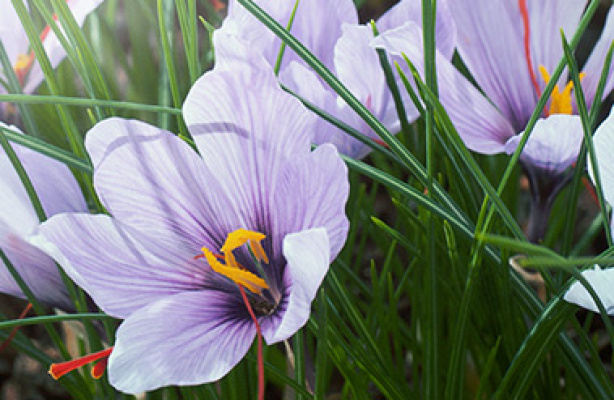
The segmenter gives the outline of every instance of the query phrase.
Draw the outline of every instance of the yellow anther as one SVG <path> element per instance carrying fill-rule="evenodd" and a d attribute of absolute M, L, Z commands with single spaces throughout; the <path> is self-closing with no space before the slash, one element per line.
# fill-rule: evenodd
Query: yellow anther
<path fill-rule="evenodd" d="M 239 229 L 229 233 L 221 250 L 229 262 L 234 262 L 234 257 L 231 252 L 236 248 L 240 247 L 249 242 L 250 249 L 258 261 L 263 261 L 268 264 L 268 258 L 260 243 L 266 237 L 264 234 L 257 232 L 243 229 Z"/>
<path fill-rule="evenodd" d="M 268 289 L 267 283 L 261 278 L 247 270 L 239 268 L 236 264 L 228 264 L 224 265 L 217 260 L 215 255 L 204 246 L 202 250 L 206 259 L 213 271 L 226 277 L 239 285 L 243 286 L 252 292 L 260 295 L 263 289 Z"/>
<path fill-rule="evenodd" d="M 573 112 L 571 92 L 574 86 L 572 81 L 569 81 L 561 93 L 558 83 L 554 88 L 551 95 L 551 103 L 547 113 L 548 115 L 555 114 L 564 114 L 571 115 Z M 546 85 L 548 84 L 551 78 L 545 67 L 540 64 L 539 70 Z M 583 79 L 586 73 L 580 73 L 578 78 Z"/>

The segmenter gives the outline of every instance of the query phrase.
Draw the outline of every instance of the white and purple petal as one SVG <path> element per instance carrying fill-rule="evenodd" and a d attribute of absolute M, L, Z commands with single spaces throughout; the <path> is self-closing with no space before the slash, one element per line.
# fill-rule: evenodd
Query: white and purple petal
<path fill-rule="evenodd" d="M 593 142 L 597 160 L 597 166 L 599 171 L 600 181 L 605 200 L 612 206 L 614 203 L 614 154 L 612 150 L 614 147 L 614 115 L 611 111 L 609 116 L 605 119 L 597 129 L 593 137 Z M 589 158 L 588 172 L 594 183 L 595 181 L 595 176 L 593 172 L 593 166 Z M 612 224 L 614 227 L 614 220 Z"/>
<path fill-rule="evenodd" d="M 594 290 L 602 303 L 606 311 L 610 315 L 614 315 L 614 268 L 602 269 L 598 266 L 593 269 L 588 269 L 582 272 L 582 275 Z M 582 283 L 575 281 L 564 295 L 564 300 L 578 305 L 594 312 L 599 312 L 596 302 Z"/>
<path fill-rule="evenodd" d="M 318 228 L 303 231 L 288 235 L 283 239 L 283 252 L 287 262 L 284 276 L 285 298 L 282 304 L 283 309 L 277 309 L 274 316 L 262 319 L 262 333 L 268 344 L 275 343 L 290 337 L 307 322 L 310 312 L 311 304 L 323 279 L 329 268 L 331 256 L 328 235 L 325 229 Z"/>
<path fill-rule="evenodd" d="M 233 226 L 229 231 L 244 228 L 268 233 L 272 213 L 276 207 L 273 198 L 276 184 L 287 160 L 309 154 L 312 131 L 315 126 L 315 117 L 298 100 L 282 90 L 271 70 L 252 68 L 246 64 L 237 64 L 234 70 L 215 70 L 206 74 L 197 81 L 189 93 L 183 108 L 184 117 L 205 164 L 218 181 L 221 188 L 235 206 L 234 210 L 243 226 Z"/>
<path fill-rule="evenodd" d="M 128 393 L 137 393 L 171 385 L 193 385 L 216 381 L 229 372 L 245 355 L 252 343 L 256 333 L 255 326 L 245 311 L 239 314 L 237 310 L 245 307 L 239 297 L 221 291 L 205 290 L 184 292 L 173 296 L 162 297 L 157 301 L 135 312 L 120 325 L 116 335 L 116 343 L 109 359 L 108 369 L 110 384 L 122 391 Z"/>
<path fill-rule="evenodd" d="M 558 173 L 562 172 L 576 161 L 584 136 L 580 117 L 576 115 L 555 114 L 543 119 L 538 120 L 520 156 L 523 161 L 546 170 Z M 507 155 L 514 153 L 524 133 L 510 137 L 505 146 Z"/>
<path fill-rule="evenodd" d="M 182 252 L 180 245 L 161 237 L 155 242 L 106 215 L 70 214 L 61 214 L 53 217 L 41 225 L 39 235 L 31 238 L 31 242 L 54 257 L 72 279 L 89 294 L 99 307 L 109 314 L 119 318 L 126 318 L 137 310 L 157 301 L 163 297 L 170 296 L 186 291 L 200 290 L 206 280 L 206 264 L 193 258 L 198 250 L 194 248 L 194 253 Z"/>
<path fill-rule="evenodd" d="M 422 12 L 421 1 L 417 0 L 401 0 L 387 11 L 377 20 L 376 25 L 380 33 L 400 27 L 410 20 L 421 25 L 422 19 Z M 451 59 L 456 46 L 456 30 L 455 23 L 446 0 L 437 0 L 435 35 L 437 48 L 446 58 Z"/>

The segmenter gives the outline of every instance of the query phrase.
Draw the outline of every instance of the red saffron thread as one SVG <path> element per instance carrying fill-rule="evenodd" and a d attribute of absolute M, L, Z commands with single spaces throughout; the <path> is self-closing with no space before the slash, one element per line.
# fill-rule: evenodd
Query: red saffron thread
<path fill-rule="evenodd" d="M 533 65 L 531 57 L 530 46 L 530 24 L 528 11 L 526 3 L 526 0 L 518 0 L 518 4 L 522 18 L 524 29 L 524 43 L 525 57 L 527 64 L 532 83 L 537 93 L 538 97 L 541 97 L 541 93 Z"/>
<path fill-rule="evenodd" d="M 93 374 L 99 372 L 98 365 L 104 360 L 108 359 L 113 349 L 113 347 L 84 356 L 80 358 L 60 363 L 52 363 L 48 372 L 54 379 L 58 379 L 67 373 L 72 371 L 94 361 L 100 361 L 94 367 L 95 371 L 92 371 L 92 376 L 97 377 Z M 99 373 L 98 377 L 100 377 L 103 373 Z M 105 364 L 106 368 L 106 361 Z"/>
<path fill-rule="evenodd" d="M 21 326 L 17 326 L 12 329 L 12 330 L 8 337 L 0 346 L 0 353 L 6 349 L 14 338 L 18 331 L 20 327 Z M 28 303 L 17 319 L 20 320 L 24 319 L 27 314 L 31 309 L 33 304 L 29 303 Z"/>
<path fill-rule="evenodd" d="M 258 340 L 258 400 L 264 400 L 265 388 L 264 373 L 264 369 L 262 349 L 262 336 L 260 326 L 256 317 L 249 302 L 245 292 L 241 285 L 237 285 L 239 289 L 245 304 L 250 315 L 255 324 L 257 332 Z"/>

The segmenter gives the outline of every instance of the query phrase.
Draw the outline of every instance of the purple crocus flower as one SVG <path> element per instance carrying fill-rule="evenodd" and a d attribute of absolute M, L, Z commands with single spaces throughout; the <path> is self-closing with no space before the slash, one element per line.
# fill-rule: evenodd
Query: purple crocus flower
<path fill-rule="evenodd" d="M 565 0 L 554 0 L 532 1 L 523 15 L 517 2 L 498 0 L 455 0 L 448 4 L 456 22 L 458 39 L 457 49 L 484 94 L 479 91 L 452 66 L 445 56 L 438 54 L 436 61 L 440 100 L 446 109 L 459 134 L 469 148 L 479 153 L 490 154 L 514 151 L 518 140 L 513 138 L 523 131 L 553 70 L 563 56 L 563 49 L 559 39 L 561 29 L 569 36 L 574 33 L 587 1 Z M 422 73 L 422 31 L 416 24 L 408 23 L 402 27 L 385 33 L 374 39 L 372 45 L 385 49 L 397 56 L 404 52 Z M 582 84 L 587 103 L 591 105 L 607 51 L 614 36 L 614 22 L 609 14 L 601 37 L 584 68 Z M 575 114 L 575 103 L 571 84 L 567 83 L 567 74 L 564 72 L 544 113 L 544 117 L 555 114 Z M 561 141 L 576 144 L 578 138 L 565 135 L 548 135 L 553 141 L 552 146 L 561 146 Z M 605 96 L 614 88 L 614 80 L 610 74 L 606 82 Z M 526 30 L 522 21 L 528 21 L 529 48 L 525 47 Z M 539 154 L 527 156 L 534 160 L 540 158 Z M 527 49 L 530 55 L 527 59 Z"/>
<path fill-rule="evenodd" d="M 369 25 L 359 25 L 356 9 L 351 0 L 300 1 L 290 31 L 298 39 L 335 74 L 340 80 L 391 132 L 396 133 L 400 130 L 400 123 L 393 98 L 387 86 L 378 55 L 369 44 L 373 37 L 373 28 Z M 379 138 L 368 125 L 290 49 L 286 49 L 279 71 L 280 81 L 300 96 L 372 139 Z M 236 40 L 228 40 L 229 36 L 237 38 L 251 48 L 257 48 L 272 67 L 276 63 L 281 43 L 279 39 L 245 9 L 234 1 L 230 1 L 228 15 L 222 26 L 214 35 L 217 60 L 230 51 L 237 48 Z M 343 154 L 360 159 L 369 153 L 369 147 L 323 120 L 319 121 L 313 140 L 315 144 L 334 143 Z M 383 32 L 396 27 L 407 21 L 421 21 L 421 2 L 417 0 L 402 0 L 379 19 L 376 24 L 378 31 Z M 455 43 L 454 25 L 445 1 L 439 1 L 437 11 L 437 43 L 442 52 L 451 58 Z M 260 6 L 283 26 L 287 26 L 294 7 L 294 1 L 260 2 Z M 420 115 L 404 92 L 404 104 L 408 120 L 412 121 Z"/>
<path fill-rule="evenodd" d="M 36 232 L 39 225 L 39 220 L 23 185 L 5 152 L 0 148 L 0 223 L 0 246 L 11 263 L 19 273 L 38 300 L 48 305 L 70 311 L 74 308 L 60 275 L 58 268 L 53 259 L 40 250 L 28 243 L 28 236 Z M 19 145 L 14 144 L 13 148 L 28 174 L 47 216 L 70 211 L 86 211 L 87 208 L 78 185 L 69 169 L 63 164 Z M 22 298 L 26 298 L 6 266 L 0 260 L 0 292 Z M 17 131 L 16 127 L 9 127 L 1 123 L 2 127 Z"/>
<path fill-rule="evenodd" d="M 24 28 L 12 4 L 12 0 L 0 0 L 0 39 L 22 87 L 24 93 L 28 94 L 34 92 L 44 79 L 44 75 L 30 48 L 30 44 Z M 46 27 L 41 34 L 43 46 L 54 69 L 64 59 L 66 53 L 59 40 L 50 27 Z M 82 25 L 87 15 L 97 8 L 103 0 L 66 0 L 67 5 L 71 11 L 77 23 Z M 0 69 L 0 80 L 6 80 L 7 74 Z M 7 93 L 7 89 L 0 83 L 0 94 Z"/>
<path fill-rule="evenodd" d="M 173 134 L 142 122 L 113 118 L 98 123 L 86 135 L 86 146 L 95 168 L 94 186 L 110 215 L 66 214 L 53 217 L 43 225 L 37 243 L 52 252 L 67 272 L 105 312 L 122 320 L 107 367 L 111 384 L 123 392 L 135 393 L 169 385 L 191 385 L 214 381 L 225 375 L 248 352 L 257 330 L 239 290 L 244 290 L 267 343 L 276 343 L 293 335 L 308 320 L 310 305 L 331 261 L 337 256 L 346 239 L 349 224 L 344 212 L 349 188 L 346 168 L 333 145 L 323 145 L 311 152 L 310 133 L 315 128 L 315 117 L 297 100 L 282 90 L 268 64 L 221 63 L 195 83 L 184 105 L 184 117 L 200 154 Z"/>
<path fill-rule="evenodd" d="M 470 82 L 439 52 L 436 57 L 439 98 L 467 147 L 479 153 L 492 154 L 504 152 L 511 154 L 515 151 L 529 119 L 543 90 L 550 79 L 550 74 L 563 56 L 560 34 L 561 28 L 569 37 L 575 30 L 587 2 L 549 0 L 529 2 L 529 6 L 523 1 L 518 2 L 482 0 L 478 1 L 456 0 L 449 3 L 458 31 L 458 52 L 483 92 L 481 92 Z M 575 160 L 580 149 L 583 135 L 573 96 L 573 85 L 567 82 L 567 74 L 564 73 L 554 90 L 549 102 L 521 155 L 521 162 L 531 182 L 533 198 L 533 206 L 528 235 L 532 241 L 539 241 L 543 236 L 552 202 L 569 177 L 564 172 Z M 421 29 L 417 24 L 410 22 L 401 27 L 384 33 L 372 41 L 373 46 L 386 49 L 402 65 L 406 64 L 400 56 L 404 52 L 420 72 L 424 73 Z M 586 64 L 582 76 L 582 86 L 588 105 L 592 104 L 604 59 L 614 34 L 614 21 L 608 16 L 602 36 Z M 605 94 L 609 93 L 614 85 L 611 75 L 607 80 Z"/>

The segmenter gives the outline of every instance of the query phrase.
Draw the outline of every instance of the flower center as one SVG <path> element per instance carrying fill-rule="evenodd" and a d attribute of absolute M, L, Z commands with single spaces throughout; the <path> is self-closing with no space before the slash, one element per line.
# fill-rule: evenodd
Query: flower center
<path fill-rule="evenodd" d="M 264 262 L 268 265 L 268 258 L 260 243 L 266 236 L 261 233 L 243 229 L 239 229 L 230 233 L 227 237 L 225 242 L 220 250 L 222 255 L 213 253 L 205 247 L 202 248 L 203 256 L 198 256 L 195 258 L 205 257 L 213 271 L 226 277 L 237 284 L 242 286 L 254 293 L 260 295 L 263 289 L 268 289 L 269 287 L 265 280 L 246 269 L 236 261 L 233 251 L 243 245 L 248 244 L 251 253 L 257 263 Z M 225 261 L 222 264 L 218 259 Z"/>

